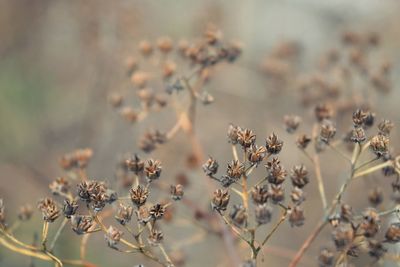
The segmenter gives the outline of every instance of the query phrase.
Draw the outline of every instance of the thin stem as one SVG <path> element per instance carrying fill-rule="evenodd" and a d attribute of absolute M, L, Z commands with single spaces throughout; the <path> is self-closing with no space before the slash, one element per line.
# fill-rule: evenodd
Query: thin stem
<path fill-rule="evenodd" d="M 327 201 L 325 191 L 325 189 L 322 177 L 321 170 L 320 159 L 318 153 L 316 153 L 313 159 L 316 177 L 317 178 L 318 188 L 320 195 L 322 203 L 323 209 L 326 210 L 327 206 Z"/>
<path fill-rule="evenodd" d="M 158 246 L 160 249 L 164 257 L 167 262 L 171 267 L 174 266 L 174 265 L 171 260 L 164 247 L 161 243 Z"/>
<path fill-rule="evenodd" d="M 247 243 L 250 244 L 248 240 L 241 234 L 240 230 L 238 230 L 225 216 L 221 213 L 223 212 L 218 211 L 218 212 L 221 216 L 224 221 L 232 230 L 238 237 Z"/>
<path fill-rule="evenodd" d="M 42 237 L 42 241 L 41 245 L 42 243 L 43 250 L 47 251 L 46 250 L 46 245 L 48 233 L 49 226 L 49 222 L 45 221 L 43 222 Z"/>
<path fill-rule="evenodd" d="M 328 146 L 334 151 L 346 160 L 350 162 L 351 160 L 346 154 L 335 146 L 332 145 L 328 143 Z"/>
<path fill-rule="evenodd" d="M 302 257 L 306 251 L 319 234 L 327 224 L 329 222 L 326 220 L 322 220 L 317 226 L 305 241 L 290 263 L 289 266 L 290 267 L 295 267 L 300 261 Z"/>
<path fill-rule="evenodd" d="M 232 152 L 234 160 L 238 161 L 239 160 L 236 146 L 233 144 L 232 144 L 231 148 L 232 146 Z"/>
<path fill-rule="evenodd" d="M 66 219 L 65 217 L 58 229 L 53 239 L 49 248 L 49 251 L 52 251 L 61 233 L 65 226 L 68 221 L 67 217 Z"/>
<path fill-rule="evenodd" d="M 378 157 L 377 157 L 373 158 L 373 159 L 363 163 L 356 167 L 355 170 L 356 171 L 368 165 L 373 162 L 374 162 L 380 158 Z"/>
<path fill-rule="evenodd" d="M 258 249 L 257 248 L 258 252 L 268 241 L 271 237 L 277 230 L 282 223 L 286 220 L 287 216 L 287 210 L 285 210 L 279 220 L 274 226 L 267 236 L 265 238 Z"/>
<path fill-rule="evenodd" d="M 357 173 L 355 173 L 353 179 L 358 178 L 374 172 L 382 169 L 389 166 L 393 165 L 393 162 L 391 161 L 386 161 L 386 162 L 376 165 L 367 169 L 368 170 L 361 171 Z"/>

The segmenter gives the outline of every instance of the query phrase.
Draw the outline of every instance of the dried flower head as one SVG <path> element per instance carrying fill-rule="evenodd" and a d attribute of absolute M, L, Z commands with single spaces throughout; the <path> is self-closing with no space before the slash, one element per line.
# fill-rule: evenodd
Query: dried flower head
<path fill-rule="evenodd" d="M 245 166 L 240 162 L 238 160 L 234 160 L 230 162 L 232 163 L 228 163 L 227 170 L 227 175 L 235 180 L 238 180 L 243 174 L 245 170 Z"/>
<path fill-rule="evenodd" d="M 115 196 L 112 197 L 114 198 L 110 198 L 109 192 L 107 188 L 103 182 L 99 182 L 94 180 L 90 180 L 88 181 L 82 181 L 82 182 L 78 184 L 78 195 L 82 201 L 84 201 L 88 203 L 91 203 L 94 210 L 99 211 L 104 208 L 106 204 L 115 200 Z"/>
<path fill-rule="evenodd" d="M 67 218 L 71 218 L 71 216 L 75 215 L 78 208 L 79 207 L 76 201 L 74 200 L 65 199 L 63 205 L 63 215 Z"/>
<path fill-rule="evenodd" d="M 68 193 L 70 186 L 68 180 L 63 177 L 59 177 L 49 185 L 49 187 L 52 193 L 55 195 L 65 194 Z"/>
<path fill-rule="evenodd" d="M 300 205 L 305 199 L 305 198 L 303 190 L 297 187 L 294 187 L 290 195 L 292 202 L 296 205 Z"/>
<path fill-rule="evenodd" d="M 157 46 L 160 51 L 164 53 L 168 53 L 172 50 L 173 46 L 172 41 L 169 37 L 162 37 L 157 40 Z"/>
<path fill-rule="evenodd" d="M 292 227 L 295 226 L 297 226 L 298 227 L 303 225 L 305 220 L 304 213 L 303 209 L 299 206 L 296 206 L 290 210 L 289 218 L 289 222 Z"/>
<path fill-rule="evenodd" d="M 301 122 L 301 118 L 299 116 L 295 115 L 285 115 L 284 118 L 284 122 L 286 129 L 287 132 L 290 133 L 294 133 L 297 129 L 299 126 Z"/>
<path fill-rule="evenodd" d="M 117 93 L 113 93 L 108 96 L 108 101 L 113 108 L 117 108 L 122 106 L 121 105 L 123 104 L 123 96 L 121 94 Z"/>
<path fill-rule="evenodd" d="M 136 174 L 143 172 L 144 168 L 144 162 L 139 158 L 137 154 L 134 155 L 134 156 L 126 160 L 125 163 L 128 169 Z"/>
<path fill-rule="evenodd" d="M 275 133 L 272 133 L 266 140 L 266 148 L 269 154 L 278 154 L 281 150 L 283 146 L 283 141 L 281 141 Z"/>
<path fill-rule="evenodd" d="M 162 168 L 161 163 L 160 161 L 151 159 L 147 161 L 147 165 L 145 167 L 145 174 L 148 180 L 151 181 L 158 179 L 160 177 Z"/>
<path fill-rule="evenodd" d="M 372 237 L 376 235 L 379 230 L 380 226 L 379 225 L 380 220 L 379 215 L 375 209 L 369 208 L 363 214 L 363 220 L 360 224 L 360 229 L 363 230 L 363 235 L 367 237 Z"/>
<path fill-rule="evenodd" d="M 257 185 L 255 186 L 254 186 L 251 192 L 251 197 L 255 204 L 261 205 L 266 203 L 268 199 L 269 195 L 269 189 L 267 185 Z"/>
<path fill-rule="evenodd" d="M 41 212 L 42 212 L 43 218 L 46 222 L 53 222 L 59 217 L 60 213 L 60 211 L 57 206 L 53 199 L 47 198 L 40 200 L 38 207 Z"/>
<path fill-rule="evenodd" d="M 400 223 L 396 222 L 398 223 L 392 223 L 387 230 L 385 234 L 385 240 L 390 243 L 396 243 L 400 242 Z"/>
<path fill-rule="evenodd" d="M 125 225 L 126 223 L 130 222 L 133 212 L 133 207 L 124 205 L 125 204 L 120 203 L 115 218 L 121 225 Z"/>
<path fill-rule="evenodd" d="M 252 130 L 248 129 L 239 129 L 237 132 L 237 140 L 240 145 L 245 149 L 249 148 L 250 147 L 254 144 L 256 140 L 256 136 Z"/>
<path fill-rule="evenodd" d="M 106 233 L 105 232 L 105 236 L 104 236 L 108 246 L 115 249 L 117 244 L 118 244 L 124 232 L 120 231 L 112 226 L 109 226 Z"/>
<path fill-rule="evenodd" d="M 353 241 L 355 237 L 355 233 L 354 229 L 352 225 L 348 223 L 343 223 L 334 229 L 332 236 L 336 247 L 339 250 L 346 247 Z"/>
<path fill-rule="evenodd" d="M 149 195 L 149 191 L 148 190 L 145 186 L 139 185 L 135 188 L 131 188 L 130 191 L 130 196 L 133 203 L 134 204 L 139 207 L 145 204 L 147 199 Z"/>
<path fill-rule="evenodd" d="M 144 40 L 139 43 L 139 49 L 141 53 L 145 56 L 147 56 L 151 55 L 153 51 L 153 47 L 151 43 L 148 41 Z"/>
<path fill-rule="evenodd" d="M 394 127 L 394 123 L 389 120 L 384 120 L 378 124 L 378 129 L 380 134 L 387 136 L 389 136 L 391 131 Z"/>
<path fill-rule="evenodd" d="M 153 246 L 156 246 L 161 243 L 164 237 L 163 232 L 159 230 L 155 229 L 152 229 L 150 232 L 148 239 L 149 243 Z"/>
<path fill-rule="evenodd" d="M 275 158 L 271 161 L 267 162 L 267 164 L 265 165 L 267 169 L 267 174 L 268 182 L 277 185 L 282 184 L 285 180 L 286 175 L 287 177 L 287 173 L 286 171 L 282 165 L 280 165 L 280 161 L 276 158 Z"/>
<path fill-rule="evenodd" d="M 170 189 L 172 199 L 174 200 L 178 200 L 182 199 L 182 198 L 184 194 L 183 187 L 181 184 L 176 184 L 178 185 L 171 185 L 171 191 Z"/>
<path fill-rule="evenodd" d="M 309 180 L 308 176 L 308 172 L 306 168 L 302 163 L 301 165 L 297 165 L 292 168 L 291 172 L 291 176 L 292 184 L 297 187 L 302 188 L 307 184 L 308 184 Z"/>
<path fill-rule="evenodd" d="M 320 252 L 318 257 L 318 261 L 319 267 L 329 267 L 333 265 L 334 261 L 334 254 L 331 250 L 327 248 L 322 248 Z"/>
<path fill-rule="evenodd" d="M 283 201 L 285 196 L 284 191 L 282 184 L 271 184 L 270 191 L 270 195 L 271 199 L 275 204 Z"/>
<path fill-rule="evenodd" d="M 272 207 L 267 204 L 263 204 L 261 205 L 257 205 L 255 208 L 255 218 L 257 223 L 261 225 L 262 224 L 267 224 L 271 221 L 272 215 Z"/>
<path fill-rule="evenodd" d="M 18 219 L 22 221 L 26 221 L 30 219 L 31 218 L 33 213 L 33 209 L 31 205 L 29 204 L 27 204 L 20 207 L 18 213 Z"/>
<path fill-rule="evenodd" d="M 89 230 L 93 225 L 93 218 L 90 216 L 74 215 L 72 216 L 71 217 L 71 223 L 73 231 L 77 234 L 80 235 L 87 233 Z"/>
<path fill-rule="evenodd" d="M 248 159 L 250 162 L 258 164 L 259 163 L 263 160 L 266 155 L 266 148 L 262 146 L 258 147 L 257 145 L 253 145 L 250 149 L 248 153 Z"/>
<path fill-rule="evenodd" d="M 320 134 L 319 136 L 320 140 L 326 143 L 329 143 L 331 139 L 335 136 L 336 132 L 336 128 L 331 120 L 323 120 L 320 126 Z"/>
<path fill-rule="evenodd" d="M 247 212 L 243 205 L 239 204 L 237 205 L 233 205 L 233 206 L 229 214 L 230 219 L 231 219 L 235 226 L 242 227 L 247 225 Z"/>
<path fill-rule="evenodd" d="M 351 131 L 350 141 L 357 143 L 361 143 L 365 141 L 366 140 L 366 136 L 365 131 L 362 127 L 356 127 Z"/>
<path fill-rule="evenodd" d="M 367 118 L 368 114 L 369 113 L 362 111 L 364 110 L 358 109 L 353 113 L 352 121 L 353 120 L 354 127 L 359 127 L 363 125 Z"/>
<path fill-rule="evenodd" d="M 369 240 L 368 241 L 368 254 L 372 257 L 378 259 L 378 260 L 383 257 L 387 250 L 383 245 L 383 243 L 373 239 Z"/>
<path fill-rule="evenodd" d="M 299 136 L 298 137 L 296 141 L 296 145 L 301 149 L 306 149 L 309 143 L 312 141 L 311 138 L 304 134 L 303 134 Z"/>
<path fill-rule="evenodd" d="M 155 220 L 161 219 L 166 211 L 166 209 L 164 205 L 158 203 L 152 206 L 149 211 L 150 216 Z"/>
<path fill-rule="evenodd" d="M 144 224 L 146 224 L 151 218 L 150 213 L 147 207 L 145 206 L 140 206 L 136 212 L 137 218 L 139 223 Z"/>
<path fill-rule="evenodd" d="M 369 202 L 374 206 L 376 206 L 380 205 L 383 201 L 383 192 L 381 188 L 379 187 L 375 187 L 369 192 L 368 197 Z"/>
<path fill-rule="evenodd" d="M 202 166 L 203 170 L 207 176 L 212 176 L 216 174 L 218 170 L 219 165 L 217 161 L 211 157 L 209 157 L 209 158 Z"/>
<path fill-rule="evenodd" d="M 353 213 L 352 208 L 350 205 L 346 204 L 342 204 L 340 208 L 340 219 L 343 221 L 348 223 L 352 221 L 353 217 Z"/>
<path fill-rule="evenodd" d="M 333 114 L 333 109 L 330 105 L 326 104 L 318 104 L 315 109 L 315 113 L 317 120 L 321 122 L 324 120 L 328 119 L 328 120 L 332 118 Z"/>
<path fill-rule="evenodd" d="M 386 136 L 381 134 L 378 134 L 371 138 L 370 143 L 370 147 L 373 152 L 379 157 L 383 156 L 387 154 L 389 149 L 389 137 Z"/>
<path fill-rule="evenodd" d="M 218 189 L 214 192 L 211 204 L 212 208 L 218 211 L 225 211 L 229 203 L 230 197 L 229 192 L 226 190 Z"/>
<path fill-rule="evenodd" d="M 242 130 L 240 127 L 230 124 L 228 130 L 228 136 L 229 142 L 233 144 L 237 144 L 238 142 L 238 133 L 243 131 Z"/>

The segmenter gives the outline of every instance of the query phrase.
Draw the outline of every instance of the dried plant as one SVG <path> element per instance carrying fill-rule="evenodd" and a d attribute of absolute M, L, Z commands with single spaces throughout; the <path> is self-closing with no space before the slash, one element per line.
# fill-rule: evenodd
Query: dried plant
<path fill-rule="evenodd" d="M 141 255 L 146 263 L 164 266 L 191 266 L 181 248 L 200 241 L 209 242 L 208 236 L 218 237 L 227 249 L 230 266 L 256 267 L 263 261 L 263 254 L 272 237 L 279 235 L 282 225 L 287 224 L 299 231 L 307 222 L 309 184 L 315 184 L 319 194 L 322 216 L 300 248 L 290 255 L 290 267 L 298 266 L 313 243 L 324 229 L 330 227 L 331 240 L 324 240 L 317 261 L 318 266 L 347 266 L 361 254 L 369 255 L 374 263 L 389 258 L 400 259 L 389 251 L 389 247 L 400 242 L 400 156 L 393 152 L 390 136 L 395 124 L 386 119 L 376 123 L 372 86 L 380 96 L 390 90 L 390 64 L 385 61 L 380 64 L 370 64 L 369 54 L 379 48 L 379 36 L 375 34 L 362 34 L 346 32 L 342 38 L 341 50 L 329 50 L 313 73 L 302 76 L 296 66 L 300 58 L 300 45 L 292 41 L 280 44 L 270 52 L 261 67 L 275 89 L 299 89 L 302 105 L 313 108 L 314 119 L 288 114 L 283 117 L 283 128 L 292 139 L 285 141 L 280 128 L 261 139 L 253 130 L 230 124 L 227 133 L 227 140 L 232 152 L 225 164 L 210 156 L 200 168 L 204 173 L 203 188 L 197 189 L 208 192 L 209 205 L 206 209 L 184 192 L 191 183 L 185 174 L 178 176 L 173 184 L 165 181 L 162 161 L 151 159 L 144 160 L 139 154 L 124 155 L 118 162 L 114 180 L 96 180 L 87 171 L 94 153 L 90 148 L 78 149 L 64 155 L 58 161 L 64 173 L 48 184 L 52 197 L 46 196 L 36 204 L 42 219 L 41 244 L 30 244 L 14 235 L 20 224 L 29 221 L 35 213 L 30 203 L 20 207 L 13 223 L 0 198 L 0 244 L 11 251 L 40 260 L 52 262 L 57 266 L 71 265 L 92 267 L 96 265 L 87 260 L 88 240 L 93 235 L 103 235 L 105 245 L 117 253 Z M 162 37 L 157 42 L 141 41 L 138 46 L 138 56 L 127 58 L 126 67 L 137 98 L 130 107 L 129 94 L 114 92 L 109 96 L 109 102 L 122 117 L 133 123 L 140 123 L 149 115 L 169 105 L 176 111 L 177 117 L 174 125 L 168 132 L 157 129 L 147 132 L 139 141 L 140 149 L 149 154 L 162 144 L 171 140 L 180 129 L 189 134 L 192 146 L 194 167 L 203 157 L 202 148 L 195 136 L 194 129 L 197 103 L 210 104 L 214 98 L 204 89 L 217 65 L 234 62 L 242 52 L 239 45 L 224 42 L 220 30 L 210 26 L 199 41 L 189 42 L 182 40 L 176 44 L 168 37 Z M 371 186 L 365 197 L 369 204 L 361 210 L 352 207 L 346 201 L 346 192 L 353 182 L 377 172 L 392 179 L 392 205 L 388 208 L 381 208 L 385 194 L 381 187 Z M 321 159 L 325 153 L 333 153 L 345 161 L 346 165 L 337 167 L 346 171 L 347 176 L 331 200 L 327 197 L 325 172 Z M 75 259 L 64 259 L 57 255 L 55 248 L 66 227 L 70 227 L 70 233 L 81 237 L 79 247 L 80 255 Z M 188 238 L 178 239 L 163 232 L 162 228 L 177 215 L 181 215 L 180 221 L 195 227 L 199 231 Z M 303 156 L 294 166 L 287 166 L 281 152 L 286 150 Z M 175 213 L 176 206 L 187 206 L 192 214 Z M 310 122 L 314 125 L 309 132 L 300 132 L 303 122 Z M 365 90 L 358 92 L 354 83 L 365 85 Z M 176 96 L 185 92 L 187 97 L 174 102 Z M 53 235 L 49 235 L 49 228 L 57 229 Z M 386 218 L 397 215 L 391 222 Z M 213 154 L 221 147 L 215 147 Z"/>

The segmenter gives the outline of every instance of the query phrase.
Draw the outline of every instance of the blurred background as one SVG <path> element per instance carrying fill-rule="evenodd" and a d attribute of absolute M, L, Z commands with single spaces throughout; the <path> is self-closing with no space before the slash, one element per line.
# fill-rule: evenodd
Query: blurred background
<path fill-rule="evenodd" d="M 400 34 L 399 1 L 348 0 L 329 1 L 307 0 L 288 1 L 276 0 L 262 1 L 114 1 L 98 0 L 94 1 L 0 0 L 0 196 L 5 201 L 9 217 L 16 216 L 14 211 L 22 204 L 31 203 L 35 206 L 38 199 L 49 194 L 48 183 L 63 173 L 57 163 L 61 155 L 77 148 L 91 147 L 94 155 L 89 167 L 89 176 L 98 179 L 113 178 L 118 157 L 127 152 L 138 152 L 137 139 L 152 126 L 166 130 L 175 122 L 169 111 L 153 115 L 143 123 L 130 125 L 114 112 L 106 101 L 110 92 L 129 89 L 129 78 L 126 73 L 124 59 L 137 52 L 137 44 L 143 39 L 153 41 L 162 36 L 168 36 L 173 40 L 198 38 L 209 23 L 216 25 L 228 40 L 238 40 L 243 46 L 243 53 L 236 63 L 221 67 L 206 86 L 215 98 L 213 105 L 199 106 L 196 121 L 197 135 L 205 153 L 217 158 L 223 167 L 232 156 L 226 140 L 226 130 L 230 122 L 255 130 L 260 142 L 274 130 L 286 143 L 281 156 L 285 166 L 289 167 L 301 162 L 308 163 L 302 154 L 290 149 L 295 137 L 285 133 L 282 122 L 283 115 L 291 113 L 304 117 L 301 132 L 311 133 L 312 109 L 303 107 L 290 88 L 279 92 L 269 87 L 265 76 L 259 69 L 260 64 L 277 43 L 284 41 L 297 41 L 301 50 L 298 67 L 306 72 L 313 69 L 322 53 L 340 43 L 342 31 L 372 31 L 381 34 L 380 55 L 390 60 L 393 66 L 392 79 L 393 88 L 388 96 L 377 98 L 374 107 L 378 118 L 388 118 L 400 126 L 398 85 L 400 74 Z M 271 253 L 265 253 L 264 266 L 285 266 L 321 216 L 318 191 L 315 182 L 306 188 L 307 200 L 305 204 L 306 224 L 300 231 L 285 224 L 271 240 Z M 170 182 L 178 174 L 185 172 L 192 183 L 185 195 L 205 206 L 210 202 L 203 182 L 204 176 L 200 168 L 187 171 L 186 157 L 191 150 L 187 137 L 181 133 L 170 142 L 152 153 L 152 157 L 160 159 L 164 167 L 163 179 Z M 203 241 L 183 248 L 189 266 L 228 266 L 222 242 L 216 236 L 209 236 Z M 102 266 L 133 266 L 144 261 L 139 255 L 120 255 L 100 244 L 103 238 L 100 234 L 89 241 L 88 259 Z M 322 160 L 322 170 L 330 200 L 333 196 L 346 173 L 346 162 L 333 153 L 324 153 Z M 78 238 L 70 233 L 63 235 L 56 251 L 65 257 L 73 258 L 79 255 Z M 0 248 L 0 266 L 29 266 L 30 260 Z M 320 246 L 330 240 L 330 233 L 326 230 L 311 248 L 302 266 L 316 266 L 316 259 Z M 364 181 L 358 181 L 349 190 L 349 195 L 357 194 L 357 198 L 349 202 L 356 208 L 366 206 L 367 198 L 360 193 L 370 188 Z M 32 222 L 22 226 L 17 235 L 25 240 L 32 240 L 32 231 L 40 231 L 40 214 L 36 212 Z M 180 239 L 195 230 L 187 228 L 174 227 L 172 222 L 165 243 L 173 243 L 175 238 Z M 390 190 L 390 182 L 377 174 L 368 178 L 373 183 L 379 184 L 386 190 Z M 392 136 L 394 146 L 398 145 L 399 131 L 395 130 Z M 48 263 L 36 261 L 34 266 L 52 266 Z M 279 255 L 279 248 L 285 248 L 285 255 Z M 258 170 L 257 175 L 262 175 L 264 170 Z M 387 261 L 386 266 L 397 266 Z M 146 262 L 145 266 L 154 266 Z"/>

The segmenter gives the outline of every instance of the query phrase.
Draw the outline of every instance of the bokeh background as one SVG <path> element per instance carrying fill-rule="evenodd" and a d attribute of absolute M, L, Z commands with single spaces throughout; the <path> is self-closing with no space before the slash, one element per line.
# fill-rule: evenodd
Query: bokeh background
<path fill-rule="evenodd" d="M 130 125 L 118 116 L 107 103 L 107 95 L 111 92 L 128 88 L 129 82 L 123 61 L 127 57 L 136 52 L 138 42 L 143 39 L 153 40 L 166 35 L 175 40 L 182 38 L 193 39 L 201 35 L 208 22 L 217 25 L 228 39 L 239 40 L 243 45 L 243 54 L 238 62 L 219 69 L 207 87 L 217 101 L 211 105 L 199 108 L 196 120 L 197 135 L 206 154 L 212 155 L 223 163 L 231 159 L 230 148 L 226 141 L 226 131 L 230 122 L 253 129 L 262 139 L 274 130 L 287 143 L 281 156 L 286 167 L 307 160 L 299 153 L 293 153 L 293 137 L 285 133 L 282 124 L 282 116 L 288 113 L 297 113 L 305 118 L 300 130 L 311 132 L 312 110 L 303 108 L 290 90 L 277 93 L 269 88 L 265 76 L 257 70 L 262 60 L 277 42 L 288 40 L 298 41 L 302 50 L 300 67 L 306 70 L 312 69 L 322 52 L 338 43 L 341 32 L 348 30 L 378 32 L 382 38 L 380 53 L 393 63 L 393 89 L 389 96 L 377 99 L 373 106 L 379 118 L 389 118 L 399 125 L 398 91 L 400 68 L 400 35 L 399 1 L 348 0 L 331 1 L 306 0 L 288 1 L 122 1 L 57 1 L 0 0 L 0 196 L 6 202 L 8 215 L 15 218 L 16 208 L 25 203 L 36 205 L 37 200 L 48 194 L 48 183 L 62 173 L 56 161 L 64 153 L 83 146 L 94 149 L 94 156 L 89 167 L 89 175 L 98 179 L 113 178 L 117 159 L 122 153 L 138 151 L 137 139 L 145 130 L 154 125 L 163 130 L 172 125 L 171 113 L 156 114 L 141 124 Z M 265 254 L 265 261 L 261 266 L 286 266 L 292 254 L 300 245 L 321 216 L 319 212 L 321 206 L 316 184 L 312 183 L 306 190 L 308 199 L 305 205 L 306 223 L 300 230 L 292 228 L 286 223 L 271 240 L 273 252 Z M 206 206 L 209 201 L 201 170 L 187 171 L 186 158 L 191 149 L 187 137 L 180 133 L 176 138 L 153 153 L 153 157 L 161 159 L 165 170 L 163 179 L 172 180 L 175 175 L 186 172 L 192 184 L 186 195 Z M 222 242 L 218 238 L 210 236 L 203 241 L 183 248 L 188 262 L 187 266 L 227 266 Z M 135 255 L 120 255 L 106 248 L 100 235 L 90 240 L 88 258 L 101 266 L 132 266 L 142 262 L 142 258 Z M 322 160 L 323 170 L 329 197 L 333 196 L 346 172 L 345 162 L 332 153 L 325 153 Z M 68 228 L 56 250 L 61 255 L 72 258 L 78 254 L 77 239 Z M 368 182 L 360 181 L 349 188 L 349 195 L 358 196 L 350 202 L 355 208 L 364 206 L 368 203 L 364 192 L 369 188 Z M 0 248 L 0 266 L 29 266 L 30 260 Z M 316 257 L 320 245 L 330 238 L 330 232 L 326 230 L 311 248 L 302 266 L 316 266 Z M 32 240 L 32 231 L 40 231 L 40 216 L 38 211 L 29 225 L 23 225 L 17 235 L 23 239 Z M 190 234 L 196 228 L 172 226 L 168 226 L 167 244 Z M 390 181 L 384 181 L 379 174 L 368 178 L 370 183 L 379 184 L 386 190 L 390 190 Z M 50 266 L 50 263 L 36 261 L 34 266 Z M 395 130 L 392 139 L 397 140 L 400 133 Z M 284 256 L 278 250 L 285 247 Z M 389 261 L 386 266 L 397 266 Z"/>

